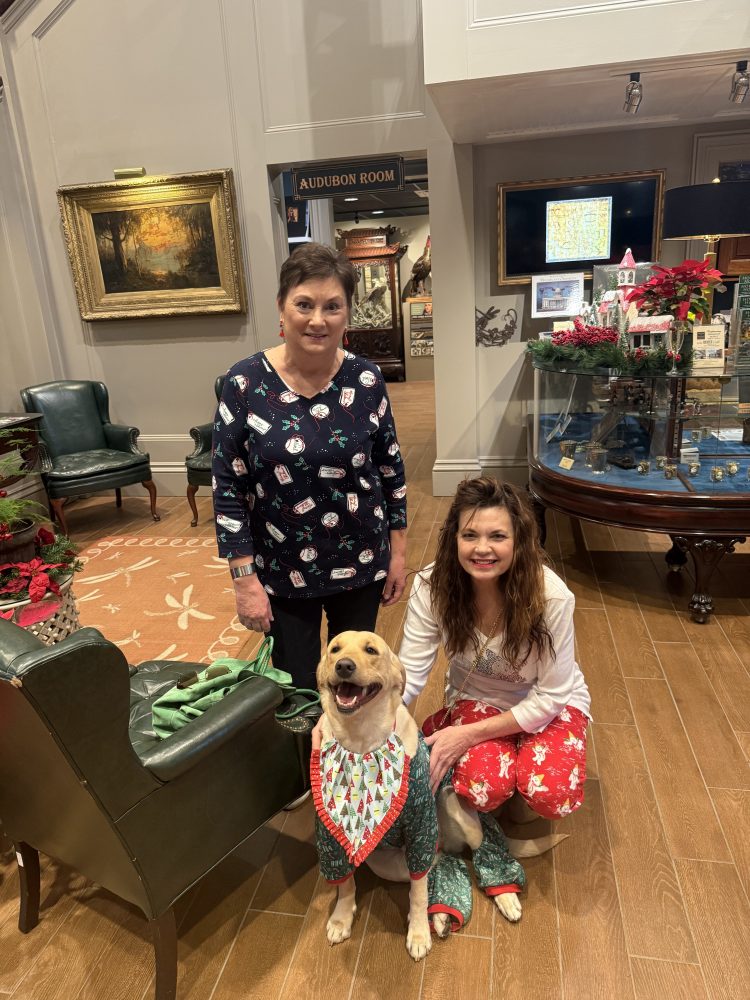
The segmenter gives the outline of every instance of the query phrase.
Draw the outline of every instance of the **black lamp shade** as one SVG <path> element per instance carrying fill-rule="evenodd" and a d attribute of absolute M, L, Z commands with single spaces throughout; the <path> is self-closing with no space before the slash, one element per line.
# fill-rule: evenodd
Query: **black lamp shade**
<path fill-rule="evenodd" d="M 664 201 L 663 239 L 694 239 L 744 236 L 750 234 L 750 181 L 739 181 L 694 185 L 675 188 L 666 191 Z"/>

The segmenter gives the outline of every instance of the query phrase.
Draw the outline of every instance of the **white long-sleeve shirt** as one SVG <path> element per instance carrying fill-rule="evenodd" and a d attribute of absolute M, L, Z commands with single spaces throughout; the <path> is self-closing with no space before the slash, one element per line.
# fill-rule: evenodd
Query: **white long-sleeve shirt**
<path fill-rule="evenodd" d="M 488 644 L 478 665 L 467 679 L 477 654 L 471 646 L 449 661 L 446 695 L 449 701 L 464 685 L 461 698 L 477 700 L 501 710 L 511 710 L 522 730 L 531 733 L 539 732 L 567 706 L 575 707 L 590 717 L 590 696 L 582 673 L 575 659 L 573 618 L 575 599 L 572 593 L 552 570 L 544 566 L 545 624 L 552 635 L 555 657 L 546 652 L 540 656 L 535 648 L 521 668 L 511 665 L 501 654 L 503 634 L 494 637 Z M 407 672 L 404 699 L 408 704 L 423 690 L 444 638 L 432 610 L 430 580 L 434 563 L 416 575 L 409 599 L 403 639 L 398 655 Z M 486 637 L 479 633 L 480 648 Z"/>

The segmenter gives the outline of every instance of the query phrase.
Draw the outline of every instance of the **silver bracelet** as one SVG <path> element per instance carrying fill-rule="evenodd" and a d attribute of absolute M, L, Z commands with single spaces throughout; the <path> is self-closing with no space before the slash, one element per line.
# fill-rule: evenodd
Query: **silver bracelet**
<path fill-rule="evenodd" d="M 255 563 L 249 563 L 238 566 L 230 567 L 230 574 L 233 579 L 254 575 L 256 572 Z"/>

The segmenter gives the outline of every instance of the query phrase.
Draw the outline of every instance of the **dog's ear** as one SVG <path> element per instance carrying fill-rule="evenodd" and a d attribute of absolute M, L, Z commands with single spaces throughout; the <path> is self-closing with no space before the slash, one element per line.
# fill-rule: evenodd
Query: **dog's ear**
<path fill-rule="evenodd" d="M 316 680 L 318 689 L 322 689 L 324 685 L 324 680 L 325 678 L 328 660 L 328 648 L 326 647 L 322 654 L 321 658 L 319 661 L 316 671 Z"/>
<path fill-rule="evenodd" d="M 406 674 L 405 669 L 398 656 L 389 648 L 393 669 L 397 672 L 400 678 L 401 686 L 401 691 L 400 691 L 402 698 L 405 691 L 406 681 Z"/>

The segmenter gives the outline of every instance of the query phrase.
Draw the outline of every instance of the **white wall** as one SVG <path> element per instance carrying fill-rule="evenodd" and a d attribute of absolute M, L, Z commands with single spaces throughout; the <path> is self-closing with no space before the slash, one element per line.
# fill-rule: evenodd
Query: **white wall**
<path fill-rule="evenodd" d="M 192 447 L 187 430 L 213 414 L 213 377 L 237 359 L 274 342 L 277 332 L 275 296 L 282 241 L 278 239 L 278 208 L 270 187 L 279 165 L 317 158 L 406 152 L 425 148 L 419 0 L 386 0 L 376 5 L 358 0 L 284 0 L 127 0 L 21 0 L 0 20 L 0 72 L 5 81 L 6 100 L 0 107 L 0 337 L 12 344 L 0 376 L 0 407 L 18 408 L 17 387 L 55 377 L 101 378 L 110 388 L 113 418 L 139 425 L 161 490 L 180 494 L 186 488 L 182 460 Z M 88 323 L 81 322 L 60 226 L 56 194 L 58 186 L 111 179 L 115 167 L 142 165 L 151 173 L 187 172 L 220 167 L 233 168 L 249 304 L 248 315 Z"/>

